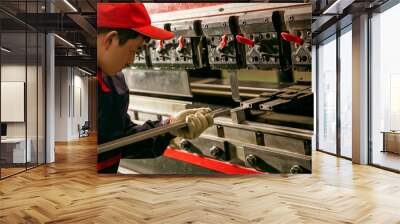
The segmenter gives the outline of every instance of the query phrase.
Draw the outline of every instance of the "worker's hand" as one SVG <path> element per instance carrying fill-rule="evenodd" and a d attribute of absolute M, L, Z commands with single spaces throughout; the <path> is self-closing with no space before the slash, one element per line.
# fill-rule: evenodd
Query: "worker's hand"
<path fill-rule="evenodd" d="M 213 118 L 210 113 L 212 109 L 208 108 L 200 108 L 196 109 L 192 109 L 184 110 L 180 112 L 175 116 L 171 117 L 170 122 L 171 124 L 185 121 L 187 124 L 187 128 L 183 128 L 178 130 L 172 131 L 170 133 L 176 136 L 184 138 L 191 139 L 199 137 L 201 133 L 209 127 L 213 125 Z"/>

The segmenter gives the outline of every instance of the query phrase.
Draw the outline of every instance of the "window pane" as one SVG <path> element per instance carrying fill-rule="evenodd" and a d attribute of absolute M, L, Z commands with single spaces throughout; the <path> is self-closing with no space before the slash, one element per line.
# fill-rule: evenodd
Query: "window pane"
<path fill-rule="evenodd" d="M 38 69 L 38 77 L 37 82 L 38 80 L 38 160 L 38 164 L 42 164 L 45 163 L 45 59 L 46 55 L 45 50 L 45 35 L 42 33 L 39 34 L 38 53 L 39 60 Z"/>
<path fill-rule="evenodd" d="M 318 148 L 327 152 L 336 153 L 336 45 L 335 36 L 333 36 L 325 43 L 319 46 L 318 51 L 318 93 Z"/>
<path fill-rule="evenodd" d="M 400 21 L 400 3 L 392 8 L 380 14 L 375 14 L 371 20 L 372 32 L 372 50 L 371 48 L 372 70 L 371 84 L 372 92 L 371 103 L 372 109 L 371 113 L 372 119 L 372 155 L 373 163 L 394 169 L 400 170 L 400 134 L 395 132 L 400 130 L 400 112 L 399 108 L 400 82 L 400 71 L 398 55 L 400 47 L 396 42 L 400 33 L 400 29 L 397 22 Z M 388 132 L 384 136 L 383 132 Z"/>
<path fill-rule="evenodd" d="M 349 30 L 344 31 L 340 38 L 340 103 L 341 139 L 341 155 L 347 157 L 352 158 L 352 37 L 351 26 Z"/>
<path fill-rule="evenodd" d="M 30 143 L 30 157 L 27 164 L 28 168 L 33 167 L 37 165 L 37 115 L 38 117 L 37 110 L 37 90 L 38 92 L 37 83 L 37 75 L 38 71 L 37 64 L 38 59 L 37 52 L 37 32 L 28 32 L 27 34 L 28 42 L 28 52 L 27 75 L 27 109 L 27 138 Z"/>
<path fill-rule="evenodd" d="M 1 172 L 2 178 L 25 170 L 26 162 L 30 162 L 31 156 L 31 141 L 26 139 L 25 99 L 27 66 L 26 65 L 26 33 L 13 31 L 9 32 L 2 30 L 1 39 L 1 47 L 8 50 L 1 50 L 1 104 L 0 108 L 1 112 L 1 122 L 3 127 L 1 143 Z"/>

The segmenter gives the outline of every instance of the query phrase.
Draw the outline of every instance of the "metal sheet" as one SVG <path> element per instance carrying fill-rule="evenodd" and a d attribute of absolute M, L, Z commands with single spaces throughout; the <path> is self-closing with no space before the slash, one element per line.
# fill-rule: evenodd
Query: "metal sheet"
<path fill-rule="evenodd" d="M 190 97 L 192 96 L 188 79 L 187 71 L 183 70 L 181 71 L 177 70 L 173 71 L 157 70 L 137 70 L 128 68 L 123 70 L 126 80 L 128 87 L 131 91 L 150 93 L 154 93 L 168 95 L 173 95 L 186 97 Z"/>
<path fill-rule="evenodd" d="M 181 161 L 162 156 L 154 159 L 122 159 L 120 165 L 124 168 L 135 171 L 136 173 L 143 174 L 189 174 L 193 175 L 200 174 L 222 174 L 222 173 L 191 164 Z"/>
<path fill-rule="evenodd" d="M 134 110 L 139 112 L 156 114 L 167 115 L 172 115 L 180 111 L 186 109 L 190 104 L 191 106 L 191 102 L 183 101 L 171 100 L 159 98 L 142 96 L 132 95 L 130 95 L 130 102 L 129 109 Z"/>
<path fill-rule="evenodd" d="M 296 153 L 307 155 L 311 155 L 311 150 L 310 145 L 306 143 L 306 141 L 311 142 L 311 140 L 303 140 L 291 138 L 284 136 L 280 136 L 268 134 L 265 134 L 264 137 L 265 141 L 265 145 L 269 147 L 278 148 L 284 150 L 285 150 Z"/>
<path fill-rule="evenodd" d="M 244 145 L 244 151 L 246 158 L 251 155 L 255 156 L 260 159 L 260 166 L 264 165 L 264 166 L 269 168 L 274 169 L 280 173 L 290 173 L 294 171 L 290 171 L 297 166 L 300 166 L 304 171 L 300 173 L 311 173 L 311 156 L 306 156 L 298 154 L 293 153 L 289 153 L 278 149 L 268 147 L 264 147 L 251 145 Z M 245 162 L 248 166 L 256 168 L 254 165 L 250 165 L 248 161 Z"/>
<path fill-rule="evenodd" d="M 232 127 L 251 131 L 255 132 L 256 131 L 260 131 L 260 132 L 273 134 L 295 138 L 307 140 L 310 140 L 313 134 L 313 131 L 302 129 L 288 127 L 275 125 L 271 125 L 255 122 L 246 121 L 244 124 L 237 124 L 233 123 L 231 119 L 223 117 L 219 117 L 214 120 L 215 125 L 220 125 L 228 127 Z"/>
<path fill-rule="evenodd" d="M 233 139 L 245 143 L 253 144 L 257 144 L 256 137 L 256 135 L 254 131 L 241 129 L 229 127 L 224 126 L 224 130 L 225 138 L 229 139 Z"/>

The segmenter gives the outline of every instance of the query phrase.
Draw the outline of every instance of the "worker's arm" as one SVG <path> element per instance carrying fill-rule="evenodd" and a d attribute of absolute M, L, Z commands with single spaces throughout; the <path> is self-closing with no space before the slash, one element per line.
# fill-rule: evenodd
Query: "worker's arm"
<path fill-rule="evenodd" d="M 152 158 L 160 156 L 163 154 L 170 141 L 177 136 L 190 139 L 198 137 L 202 132 L 213 124 L 213 120 L 210 114 L 211 110 L 208 108 L 200 108 L 196 109 L 190 109 L 182 111 L 165 121 L 147 121 L 142 125 L 137 125 L 133 123 L 128 114 L 126 118 L 127 128 L 125 135 L 130 135 L 138 133 L 170 123 L 187 122 L 187 127 L 167 133 L 163 135 L 159 135 L 155 137 L 129 145 L 123 148 L 122 154 L 122 158 Z"/>
<path fill-rule="evenodd" d="M 133 158 L 137 159 L 150 158 L 154 158 L 159 156 L 163 154 L 171 139 L 176 137 L 168 133 L 167 135 L 158 136 L 138 142 L 122 147 L 117 150 L 114 150 L 103 153 L 98 154 L 98 158 L 97 169 L 99 173 L 116 173 L 118 169 L 119 165 L 120 159 L 125 158 Z M 134 134 L 163 125 L 163 122 L 155 121 L 147 121 L 142 125 L 137 125 L 133 123 L 130 119 L 129 115 L 126 114 L 123 119 L 125 120 L 125 130 L 119 130 L 117 134 L 115 130 L 112 135 L 109 133 L 103 132 L 104 129 L 99 129 L 98 138 L 99 144 Z"/>
<path fill-rule="evenodd" d="M 176 137 L 168 132 L 167 134 L 158 136 L 142 141 L 126 146 L 122 148 L 122 158 L 154 158 L 162 155 L 172 139 Z M 129 115 L 127 115 L 126 120 L 127 124 L 127 128 L 125 131 L 125 136 L 135 134 L 160 126 L 164 125 L 169 121 L 147 121 L 141 125 L 134 124 L 130 119 Z"/>
<path fill-rule="evenodd" d="M 187 127 L 180 130 L 173 131 L 173 134 L 167 133 L 163 135 L 159 135 L 139 142 L 136 142 L 120 148 L 99 154 L 98 160 L 99 158 L 98 168 L 99 172 L 104 173 L 110 172 L 115 173 L 118 168 L 120 158 L 133 158 L 137 159 L 146 158 L 154 158 L 162 155 L 167 147 L 171 139 L 177 136 L 185 138 L 196 138 L 207 128 L 213 124 L 213 119 L 209 113 L 210 109 L 201 108 L 199 109 L 191 109 L 182 111 L 168 120 L 163 122 L 157 121 L 147 121 L 142 125 L 135 125 L 130 119 L 129 115 L 126 114 L 123 119 L 125 120 L 125 130 L 122 130 L 123 133 L 120 132 L 119 138 L 131 135 L 135 135 L 145 131 L 151 129 L 170 123 L 180 123 L 186 121 Z M 105 136 L 99 133 L 100 136 Z"/>

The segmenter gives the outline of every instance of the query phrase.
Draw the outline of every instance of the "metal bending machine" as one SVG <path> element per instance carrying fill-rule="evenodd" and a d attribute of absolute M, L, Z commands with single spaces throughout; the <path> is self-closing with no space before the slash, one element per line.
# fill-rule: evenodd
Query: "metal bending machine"
<path fill-rule="evenodd" d="M 239 8 L 232 4 L 224 4 L 217 10 L 225 9 L 226 13 L 214 13 L 210 8 L 198 9 L 200 16 L 169 12 L 155 16 L 156 25 L 175 33 L 175 39 L 164 41 L 152 40 L 137 52 L 134 66 L 123 70 L 131 93 L 129 111 L 133 120 L 138 123 L 148 120 L 163 119 L 183 109 L 199 107 L 209 107 L 213 109 L 224 109 L 229 112 L 215 118 L 215 124 L 196 139 L 176 139 L 164 156 L 185 162 L 183 163 L 172 163 L 164 158 L 144 160 L 124 159 L 121 166 L 139 173 L 181 174 L 216 173 L 311 173 L 311 139 L 313 127 L 313 93 L 311 87 L 311 4 L 267 4 L 259 3 L 245 5 Z M 211 172 L 204 172 L 196 167 L 201 167 Z"/>

